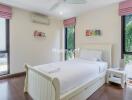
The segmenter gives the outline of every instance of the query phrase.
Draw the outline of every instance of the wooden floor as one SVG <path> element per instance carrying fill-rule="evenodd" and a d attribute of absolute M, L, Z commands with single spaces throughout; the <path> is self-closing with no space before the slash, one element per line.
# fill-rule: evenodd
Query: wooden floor
<path fill-rule="evenodd" d="M 25 76 L 24 78 L 24 76 L 20 76 L 20 77 L 13 78 L 2 80 L 0 80 L 0 100 L 33 100 L 28 95 L 23 93 L 24 81 Z M 86 100 L 132 100 L 132 87 L 128 86 L 124 89 L 120 89 L 122 88 L 118 85 L 114 85 L 116 84 L 112 85 L 105 85 L 102 87 L 97 91 L 89 98 Z"/>

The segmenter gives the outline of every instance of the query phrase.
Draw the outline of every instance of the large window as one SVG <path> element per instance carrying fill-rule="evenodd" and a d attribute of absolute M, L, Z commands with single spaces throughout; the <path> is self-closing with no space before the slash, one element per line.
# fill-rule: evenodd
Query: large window
<path fill-rule="evenodd" d="M 75 53 L 74 54 L 75 44 L 75 26 L 69 26 L 71 27 L 66 27 L 65 30 L 65 51 L 66 49 L 65 56 L 66 61 L 67 60 L 74 59 Z"/>
<path fill-rule="evenodd" d="M 128 15 L 126 16 L 122 16 L 122 58 L 124 58 L 126 63 L 128 63 L 132 61 L 132 15 Z"/>
<path fill-rule="evenodd" d="M 5 18 L 0 18 L 0 75 L 6 74 L 9 73 L 9 20 L 3 19 Z"/>

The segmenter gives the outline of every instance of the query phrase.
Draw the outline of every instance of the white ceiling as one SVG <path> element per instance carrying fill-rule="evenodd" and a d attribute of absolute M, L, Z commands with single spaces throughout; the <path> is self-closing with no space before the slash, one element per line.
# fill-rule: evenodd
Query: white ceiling
<path fill-rule="evenodd" d="M 113 3 L 116 3 L 124 0 L 87 0 L 87 3 L 85 4 L 67 4 L 63 2 L 55 9 L 51 10 L 50 9 L 54 4 L 58 2 L 58 0 L 0 0 L 0 3 L 5 4 L 16 7 L 24 9 L 31 11 L 37 12 L 48 15 L 57 17 L 63 19 L 69 18 L 71 17 L 78 16 L 80 14 L 90 10 L 105 6 L 109 5 Z"/>

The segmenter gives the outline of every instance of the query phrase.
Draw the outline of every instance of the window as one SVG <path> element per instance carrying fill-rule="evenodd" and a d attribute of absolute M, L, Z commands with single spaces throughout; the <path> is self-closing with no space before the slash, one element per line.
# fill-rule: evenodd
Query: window
<path fill-rule="evenodd" d="M 125 63 L 130 63 L 128 62 L 132 61 L 132 15 L 128 15 L 126 16 L 122 16 L 122 58 L 126 59 L 125 60 Z"/>
<path fill-rule="evenodd" d="M 9 73 L 9 20 L 2 18 L 0 18 L 0 75 L 1 75 Z"/>
<path fill-rule="evenodd" d="M 69 26 L 71 27 L 66 27 L 65 30 L 65 51 L 66 49 L 65 56 L 65 60 L 67 60 L 74 59 L 75 53 L 74 55 L 75 43 L 75 26 Z"/>

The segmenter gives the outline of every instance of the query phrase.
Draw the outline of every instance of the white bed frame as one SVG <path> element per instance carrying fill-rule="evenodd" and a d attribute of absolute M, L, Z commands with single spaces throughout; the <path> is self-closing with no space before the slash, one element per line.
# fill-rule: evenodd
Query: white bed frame
<path fill-rule="evenodd" d="M 93 79 L 89 82 L 83 84 L 77 87 L 62 95 L 60 95 L 60 84 L 58 79 L 43 72 L 36 70 L 32 67 L 28 65 L 25 65 L 27 73 L 25 81 L 25 85 L 24 92 L 27 92 L 33 99 L 34 100 L 85 100 L 90 96 L 105 83 L 105 80 L 106 72 L 105 72 L 101 74 L 97 77 Z M 86 44 L 88 45 L 84 45 L 80 48 L 85 48 L 97 50 L 102 50 L 103 52 L 103 59 L 109 63 L 109 67 L 111 64 L 111 59 L 112 45 L 110 44 Z"/>

